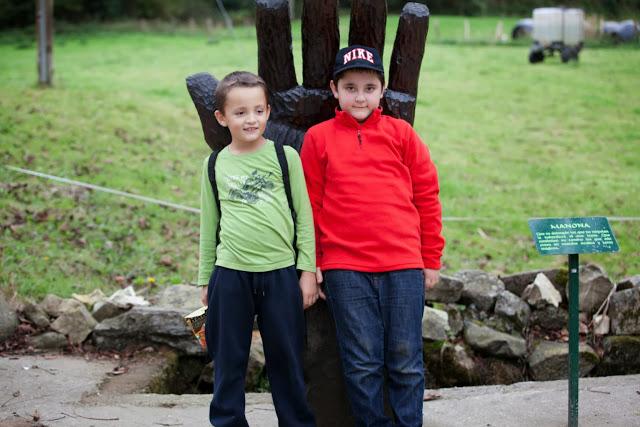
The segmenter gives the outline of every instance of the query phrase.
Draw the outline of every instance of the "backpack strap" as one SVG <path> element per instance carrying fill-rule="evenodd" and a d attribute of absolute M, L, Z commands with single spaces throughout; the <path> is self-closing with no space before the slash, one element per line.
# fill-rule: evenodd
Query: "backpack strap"
<path fill-rule="evenodd" d="M 214 197 L 218 211 L 218 223 L 216 233 L 216 243 L 219 244 L 220 225 L 221 213 L 221 207 L 218 190 L 215 174 L 215 165 L 219 154 L 221 150 L 214 150 L 209 157 L 208 164 L 208 174 L 209 180 L 211 184 Z"/>
<path fill-rule="evenodd" d="M 279 142 L 274 142 L 276 152 L 283 179 L 284 187 L 289 207 L 293 221 L 294 230 L 293 239 L 293 243 L 292 241 L 296 263 L 298 255 L 296 226 L 297 222 L 297 214 L 294 208 L 289 174 L 288 164 L 283 144 Z"/>

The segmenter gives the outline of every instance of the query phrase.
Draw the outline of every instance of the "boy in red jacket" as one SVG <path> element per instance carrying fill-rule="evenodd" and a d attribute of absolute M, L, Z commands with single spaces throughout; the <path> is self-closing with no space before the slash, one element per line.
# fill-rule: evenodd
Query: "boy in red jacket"
<path fill-rule="evenodd" d="M 384 71 L 379 53 L 373 48 L 355 45 L 340 50 L 337 55 L 331 89 L 339 104 L 335 117 L 308 129 L 304 140 L 301 156 L 316 227 L 317 281 L 323 288 L 335 321 L 338 342 L 349 398 L 357 426 L 392 426 L 392 421 L 383 412 L 383 386 L 385 369 L 389 378 L 389 400 L 396 418 L 396 426 L 422 426 L 422 403 L 424 387 L 421 323 L 424 306 L 424 291 L 438 281 L 444 240 L 441 234 L 441 210 L 437 172 L 426 147 L 407 121 L 381 115 L 380 103 L 384 90 Z"/>

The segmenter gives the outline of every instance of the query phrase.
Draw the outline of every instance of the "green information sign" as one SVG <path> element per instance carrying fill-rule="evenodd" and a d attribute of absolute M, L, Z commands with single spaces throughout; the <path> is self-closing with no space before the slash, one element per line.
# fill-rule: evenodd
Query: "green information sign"
<path fill-rule="evenodd" d="M 610 252 L 617 252 L 619 247 L 606 217 L 576 217 L 574 218 L 548 218 L 532 219 L 528 221 L 538 252 L 543 255 L 574 254 Z"/>
<path fill-rule="evenodd" d="M 568 255 L 569 279 L 569 348 L 568 427 L 578 427 L 579 377 L 579 254 L 586 253 L 611 252 L 617 252 L 619 247 L 606 217 L 575 217 L 573 218 L 546 218 L 532 219 L 528 221 L 537 249 L 541 255 L 553 255 L 564 254 Z"/>

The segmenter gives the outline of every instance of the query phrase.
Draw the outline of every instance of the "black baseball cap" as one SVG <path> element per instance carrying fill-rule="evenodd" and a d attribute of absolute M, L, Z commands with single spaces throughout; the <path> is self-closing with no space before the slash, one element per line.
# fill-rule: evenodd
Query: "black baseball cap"
<path fill-rule="evenodd" d="M 360 45 L 352 45 L 341 49 L 337 52 L 333 74 L 334 79 L 339 74 L 350 69 L 369 69 L 378 72 L 384 78 L 384 70 L 381 58 L 377 49 L 371 47 Z"/>

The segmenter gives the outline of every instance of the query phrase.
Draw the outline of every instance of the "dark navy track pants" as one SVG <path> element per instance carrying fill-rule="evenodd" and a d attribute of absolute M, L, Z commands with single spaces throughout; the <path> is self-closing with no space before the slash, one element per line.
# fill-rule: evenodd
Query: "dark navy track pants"
<path fill-rule="evenodd" d="M 216 266 L 208 286 L 209 305 L 205 331 L 208 351 L 214 362 L 214 393 L 210 408 L 210 423 L 217 427 L 246 427 L 244 386 L 255 314 L 263 341 L 268 376 L 275 408 L 280 426 L 315 426 L 314 418 L 305 398 L 302 355 L 304 338 L 304 318 L 302 298 L 295 266 L 266 272 L 252 273 Z"/>

